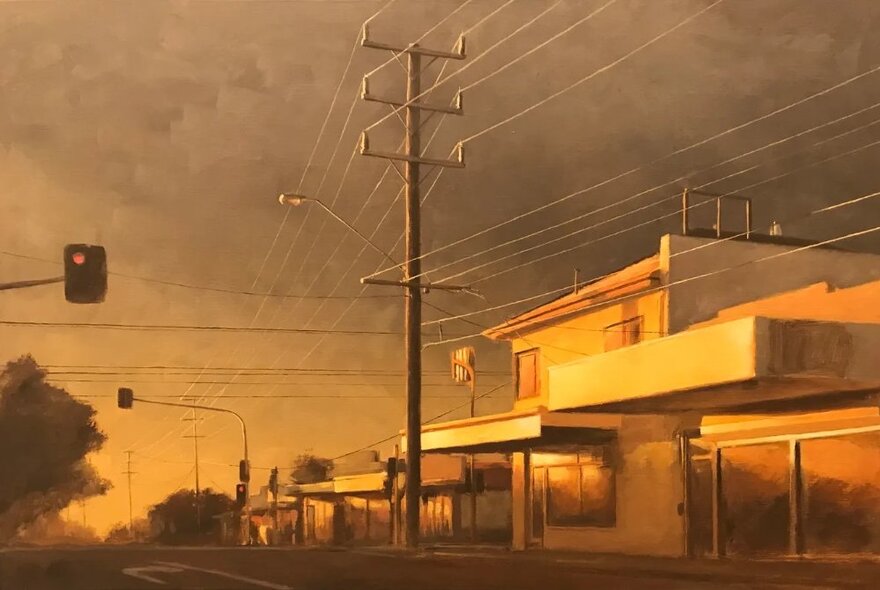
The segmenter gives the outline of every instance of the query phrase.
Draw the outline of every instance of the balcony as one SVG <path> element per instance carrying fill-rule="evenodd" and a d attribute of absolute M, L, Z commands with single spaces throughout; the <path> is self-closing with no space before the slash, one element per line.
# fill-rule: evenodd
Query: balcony
<path fill-rule="evenodd" d="M 769 319 L 760 317 L 749 317 L 699 329 L 695 329 L 550 368 L 548 410 L 571 410 L 632 413 L 655 413 L 692 410 L 739 410 L 752 411 L 782 409 L 791 401 L 846 392 L 869 392 L 880 390 L 880 365 L 877 352 L 880 348 L 880 325 Z"/>

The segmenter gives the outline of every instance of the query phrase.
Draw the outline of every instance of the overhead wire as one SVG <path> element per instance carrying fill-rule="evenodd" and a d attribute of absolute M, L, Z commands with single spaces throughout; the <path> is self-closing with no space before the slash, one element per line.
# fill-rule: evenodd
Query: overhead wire
<path fill-rule="evenodd" d="M 298 185 L 298 192 L 301 190 L 318 147 L 326 131 L 328 122 L 335 107 L 339 94 L 353 62 L 353 58 L 360 40 L 360 31 L 359 31 L 352 48 L 348 61 L 339 81 L 310 155 Z M 290 216 L 290 208 L 285 213 L 273 238 L 266 255 L 251 286 L 251 290 L 255 289 L 264 272 L 271 255 Z M 365 20 L 361 28 L 371 22 L 393 4 L 397 0 L 389 0 Z M 264 298 L 253 317 L 251 323 L 252 324 L 257 320 L 267 300 Z M 181 400 L 192 390 L 192 384 L 180 395 Z M 278 276 L 267 291 L 271 292 L 274 289 Z M 213 359 L 206 364 L 206 368 L 212 363 Z M 238 352 L 237 346 L 233 355 Z"/>
<path fill-rule="evenodd" d="M 758 123 L 796 108 L 810 101 L 820 98 L 880 71 L 880 64 L 786 105 L 738 124 L 684 147 L 680 148 L 585 188 L 558 198 L 498 223 L 421 254 L 417 259 L 423 259 L 516 222 L 576 197 L 629 176 L 633 175 L 662 162 Z M 385 267 L 369 276 L 373 277 L 393 269 L 393 267 Z"/>
<path fill-rule="evenodd" d="M 376 121 L 365 129 L 369 131 L 399 113 L 404 109 L 414 103 L 424 95 L 444 84 L 450 79 L 461 74 L 495 49 L 538 21 L 552 11 L 561 4 L 563 0 L 558 0 L 536 16 L 491 46 L 457 70 L 448 77 L 437 82 L 426 90 L 395 108 L 388 114 Z M 574 29 L 590 20 L 618 1 L 619 0 L 610 0 L 578 20 L 567 28 L 514 59 L 476 81 L 461 88 L 462 92 L 470 89 L 494 76 L 557 40 Z"/>
<path fill-rule="evenodd" d="M 837 243 L 849 239 L 869 234 L 880 230 L 880 225 L 868 229 L 854 232 L 841 236 L 782 251 L 782 252 L 750 260 L 672 282 L 642 291 L 641 295 L 664 290 L 674 286 L 713 276 L 749 265 Z M 424 324 L 436 324 L 468 317 L 512 306 L 572 290 L 570 285 L 559 289 L 551 290 L 537 295 L 475 311 L 435 320 Z M 880 191 L 862 195 L 834 205 L 820 208 L 801 215 L 785 219 L 783 223 L 793 222 L 862 202 L 880 195 Z M 728 241 L 744 237 L 746 231 L 729 236 L 709 241 L 703 244 L 670 254 L 670 258 L 683 255 L 709 247 L 715 247 Z M 461 341 L 480 336 L 482 334 L 473 334 L 468 336 L 458 337 L 433 343 L 435 345 Z M 593 307 L 611 304 L 626 297 L 622 296 L 600 302 L 586 308 L 578 309 L 579 313 Z M 590 279 L 581 284 L 587 284 L 615 275 L 611 272 Z"/>
<path fill-rule="evenodd" d="M 880 101 L 868 106 L 845 115 L 776 140 L 759 147 L 748 150 L 742 153 L 697 171 L 687 173 L 669 181 L 654 186 L 621 199 L 616 199 L 611 203 L 588 211 L 582 214 L 513 238 L 432 268 L 429 272 L 434 273 L 503 248 L 596 215 L 610 209 L 617 208 L 661 188 L 685 181 L 760 152 L 772 148 L 830 126 L 847 120 L 874 109 L 880 106 Z M 633 210 L 629 213 L 656 206 L 680 195 L 677 193 L 669 198 L 654 202 L 642 208 Z M 446 277 L 435 281 L 441 283 L 453 277 Z M 752 170 L 754 166 L 736 173 L 740 174 Z M 692 188 L 697 189 L 707 186 L 711 183 Z M 583 195 L 582 188 L 574 192 Z M 862 129 L 865 125 L 847 133 Z M 866 126 L 875 125 L 875 121 Z M 830 141 L 840 136 L 827 139 Z M 783 157 L 791 157 L 791 153 Z M 725 177 L 718 181 L 729 178 Z"/>
<path fill-rule="evenodd" d="M 372 450 L 377 446 L 395 439 L 399 437 L 400 433 L 396 433 L 383 439 L 357 449 L 337 456 L 332 459 L 334 461 L 368 450 Z M 431 423 L 456 411 L 469 406 L 471 403 L 470 399 L 465 403 L 443 412 L 423 422 L 422 425 L 426 425 Z M 511 385 L 511 381 L 497 386 L 473 398 L 474 401 L 483 399 L 500 390 Z"/>
<path fill-rule="evenodd" d="M 666 197 L 582 228 L 577 229 L 532 246 L 524 248 L 444 277 L 435 281 L 439 284 L 459 278 L 467 274 L 558 242 L 622 219 L 680 198 L 680 191 Z M 509 267 L 479 278 L 471 283 L 475 285 L 509 272 L 596 243 L 680 214 L 682 212 L 677 210 L 603 236 L 582 243 L 576 246 Z M 805 148 L 746 168 L 708 182 L 703 183 L 690 189 L 697 191 L 752 171 L 769 164 L 784 160 L 860 131 L 879 125 L 880 119 L 876 119 L 871 122 L 816 142 Z M 840 158 L 848 156 L 874 146 L 878 142 L 872 142 L 864 146 L 811 163 L 758 182 L 736 188 L 726 192 L 730 194 L 741 192 L 763 185 L 808 168 Z M 671 182 L 656 186 L 621 200 L 619 204 L 671 184 Z M 701 206 L 705 203 L 695 203 L 686 209 L 693 209 Z M 591 214 L 583 214 L 580 218 L 587 217 Z"/>
<path fill-rule="evenodd" d="M 379 180 L 367 200 L 362 205 L 353 222 L 356 223 L 366 208 L 370 200 L 390 170 L 393 164 L 388 164 Z M 381 226 L 390 214 L 393 207 L 402 195 L 403 189 L 401 189 L 394 200 L 389 206 L 385 214 L 378 223 L 376 228 L 367 240 L 371 243 L 376 234 Z M 341 285 L 345 278 L 361 258 L 366 250 L 366 247 L 362 247 L 361 251 L 351 263 L 348 270 L 343 273 L 331 292 L 331 294 L 336 292 Z M 466 29 L 464 34 L 471 32 L 483 24 L 512 2 L 507 2 L 492 12 L 482 18 L 473 25 Z M 324 270 L 328 266 L 330 261 L 339 250 L 342 242 L 338 242 L 334 252 L 326 259 L 324 264 L 318 272 L 309 286 L 306 290 L 307 294 L 311 290 Z M 426 150 L 431 144 L 439 131 L 446 116 L 444 112 L 439 124 L 435 128 L 425 147 Z M 307 326 L 311 324 L 323 308 L 323 304 L 314 311 L 310 317 L 303 325 Z M 441 78 L 449 62 L 445 61 L 436 79 Z M 314 351 L 317 348 L 317 344 L 302 360 L 303 363 Z M 353 306 L 349 305 L 339 318 L 344 317 Z M 420 40 L 440 25 L 436 25 L 421 37 L 418 39 Z M 278 363 L 285 353 L 283 350 L 276 361 Z M 340 187 L 340 191 L 346 175 L 344 174 Z M 365 288 L 362 288 L 360 295 L 364 294 Z M 434 185 L 432 185 L 427 194 L 429 194 Z M 317 243 L 317 237 L 313 244 Z"/>
<path fill-rule="evenodd" d="M 303 295 L 289 293 L 285 294 L 207 286 L 155 278 L 115 271 L 108 271 L 107 275 L 150 283 L 201 291 L 238 295 L 284 299 L 327 300 L 349 300 L 350 296 Z M 0 250 L 0 255 L 21 259 L 41 262 L 61 266 L 64 261 L 29 255 L 7 250 Z M 393 296 L 381 295 L 367 296 L 367 298 L 388 298 Z"/>
<path fill-rule="evenodd" d="M 433 27 L 424 33 L 419 39 L 420 40 L 432 32 L 437 28 L 443 24 L 452 15 L 449 15 L 443 19 Z M 452 14 L 457 13 L 465 5 L 469 4 L 471 0 L 467 0 L 464 4 L 458 7 Z M 340 189 L 344 181 L 345 177 L 344 175 L 340 182 Z M 212 403 L 216 403 L 216 399 L 219 399 L 220 395 L 214 395 L 215 401 Z M 205 399 L 207 392 L 200 398 L 201 399 Z M 485 22 L 486 19 L 482 19 L 481 22 Z M 361 292 L 359 296 L 363 294 L 363 288 Z M 394 60 L 388 60 L 387 64 L 388 63 Z M 366 246 L 362 250 L 362 254 L 366 247 Z M 357 95 L 354 99 L 357 100 Z M 351 301 L 356 302 L 356 299 Z M 351 305 L 347 308 L 350 309 Z M 340 138 L 341 136 L 343 134 L 340 134 Z M 372 235 L 370 239 L 372 239 Z"/>

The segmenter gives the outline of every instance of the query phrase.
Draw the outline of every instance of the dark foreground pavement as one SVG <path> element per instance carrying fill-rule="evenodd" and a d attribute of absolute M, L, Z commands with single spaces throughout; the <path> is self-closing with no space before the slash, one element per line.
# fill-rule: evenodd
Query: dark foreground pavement
<path fill-rule="evenodd" d="M 243 589 L 302 590 L 493 590 L 636 589 L 665 589 L 688 590 L 763 588 L 771 590 L 792 590 L 804 588 L 880 588 L 877 567 L 843 567 L 809 563 L 795 569 L 726 565 L 722 567 L 687 562 L 597 559 L 534 554 L 490 553 L 464 550 L 432 552 L 417 554 L 377 550 L 356 550 L 231 548 L 90 547 L 84 548 L 12 549 L 0 551 L 0 590 L 132 590 L 169 588 L 219 590 Z"/>

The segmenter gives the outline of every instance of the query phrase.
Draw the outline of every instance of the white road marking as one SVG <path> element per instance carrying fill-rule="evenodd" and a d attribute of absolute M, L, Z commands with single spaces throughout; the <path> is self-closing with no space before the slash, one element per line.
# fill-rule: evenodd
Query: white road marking
<path fill-rule="evenodd" d="M 269 582 L 214 569 L 204 568 L 189 565 L 175 562 L 161 562 L 155 562 L 170 567 L 211 574 L 250 584 L 256 586 L 267 588 L 274 590 L 294 590 L 290 587 L 285 585 Z"/>
<path fill-rule="evenodd" d="M 136 567 L 128 568 L 124 568 L 121 573 L 141 580 L 163 585 L 167 582 L 146 574 L 145 572 L 172 573 L 177 573 L 183 571 L 182 569 L 175 567 L 170 567 L 166 565 L 155 565 L 151 566 Z"/>

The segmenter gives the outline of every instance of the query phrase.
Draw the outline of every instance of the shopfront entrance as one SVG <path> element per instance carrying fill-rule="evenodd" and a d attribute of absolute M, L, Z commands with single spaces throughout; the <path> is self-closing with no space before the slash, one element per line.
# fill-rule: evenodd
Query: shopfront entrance
<path fill-rule="evenodd" d="M 748 425 L 739 432 L 734 428 L 702 438 L 689 440 L 687 468 L 687 552 L 693 556 L 768 557 L 791 555 L 880 555 L 880 424 L 832 430 L 803 431 L 755 437 Z M 776 419 L 784 426 L 785 419 Z"/>

